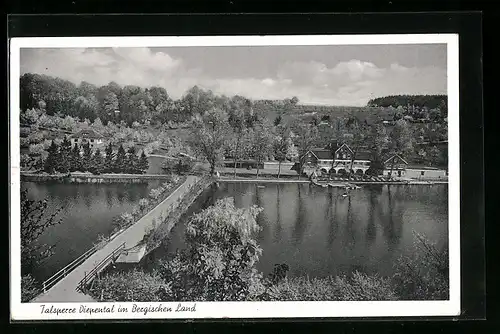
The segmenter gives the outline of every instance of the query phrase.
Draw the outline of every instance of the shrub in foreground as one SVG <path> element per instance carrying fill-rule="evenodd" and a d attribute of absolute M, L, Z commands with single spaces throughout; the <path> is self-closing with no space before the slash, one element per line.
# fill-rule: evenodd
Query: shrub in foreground
<path fill-rule="evenodd" d="M 170 286 L 156 273 L 149 273 L 135 269 L 128 272 L 119 272 L 111 273 L 99 279 L 94 280 L 90 293 L 96 300 L 112 302 L 120 301 L 127 302 L 157 302 L 170 299 L 171 291 Z"/>
<path fill-rule="evenodd" d="M 28 274 L 21 277 L 21 302 L 28 302 L 38 295 L 40 293 L 40 289 L 36 281 L 31 275 Z"/>
<path fill-rule="evenodd" d="M 268 289 L 266 299 L 274 301 L 359 301 L 396 300 L 398 299 L 388 279 L 381 277 L 375 275 L 371 276 L 357 272 L 353 272 L 352 276 L 330 276 L 323 278 L 310 278 L 306 277 L 286 278 Z"/>
<path fill-rule="evenodd" d="M 418 233 L 414 233 L 416 250 L 411 257 L 401 257 L 396 264 L 396 272 L 393 278 L 393 283 L 398 294 L 405 300 L 445 300 L 449 299 L 449 257 L 447 249 L 439 250 L 436 245 L 426 238 Z"/>

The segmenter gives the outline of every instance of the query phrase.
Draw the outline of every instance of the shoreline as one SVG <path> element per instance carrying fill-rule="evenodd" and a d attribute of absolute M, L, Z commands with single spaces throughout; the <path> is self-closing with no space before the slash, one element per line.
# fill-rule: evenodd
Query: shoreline
<path fill-rule="evenodd" d="M 21 181 L 28 182 L 48 182 L 52 181 L 70 183 L 112 183 L 116 182 L 125 183 L 132 183 L 147 182 L 147 180 L 161 180 L 170 178 L 170 174 L 104 174 L 96 175 L 85 173 L 51 174 L 30 173 L 23 170 L 20 174 Z M 423 185 L 448 184 L 448 180 L 416 180 L 376 181 L 335 180 L 322 181 L 318 182 L 320 184 L 334 184 L 334 187 L 342 187 L 347 184 L 356 185 Z M 215 179 L 216 182 L 232 182 L 255 183 L 295 183 L 299 184 L 312 183 L 310 179 L 304 178 L 300 179 L 288 177 L 279 178 L 263 177 L 256 178 L 254 177 L 247 177 L 243 176 L 234 178 L 233 176 L 221 176 Z"/>
<path fill-rule="evenodd" d="M 348 184 L 355 185 L 425 185 L 444 184 L 448 184 L 448 181 L 440 180 L 429 180 L 393 181 L 353 181 L 348 180 L 344 181 L 318 182 L 321 184 L 326 184 L 330 183 L 335 184 L 335 187 L 343 187 Z M 302 180 L 279 179 L 259 178 L 227 178 L 221 177 L 219 178 L 215 178 L 216 182 L 232 182 L 255 183 L 303 183 L 312 184 L 311 181 L 306 179 Z"/>
<path fill-rule="evenodd" d="M 74 184 L 83 183 L 135 183 L 146 182 L 149 180 L 168 180 L 171 176 L 168 174 L 109 174 L 105 173 L 97 175 L 88 173 L 73 172 L 66 174 L 50 174 L 32 173 L 24 171 L 21 171 L 20 176 L 20 180 L 26 182 L 49 182 L 76 183 Z"/>

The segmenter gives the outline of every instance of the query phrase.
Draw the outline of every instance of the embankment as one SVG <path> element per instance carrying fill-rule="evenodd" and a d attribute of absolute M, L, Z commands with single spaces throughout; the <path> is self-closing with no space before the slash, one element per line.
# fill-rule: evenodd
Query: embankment
<path fill-rule="evenodd" d="M 104 174 L 96 175 L 88 173 L 80 173 L 76 172 L 65 174 L 58 174 L 54 175 L 24 172 L 21 172 L 20 177 L 22 182 L 49 182 L 72 183 L 145 183 L 151 180 L 166 180 L 171 176 L 164 174 Z"/>
<path fill-rule="evenodd" d="M 203 191 L 213 184 L 215 180 L 210 177 L 206 176 L 197 180 L 197 182 L 189 186 L 187 190 L 173 205 L 168 208 L 169 212 L 165 219 L 161 219 L 161 223 L 158 227 L 153 228 L 149 234 L 145 236 L 142 242 L 146 247 L 146 255 L 160 245 L 163 239 L 170 233 L 171 229 L 175 226 L 182 216 Z"/>

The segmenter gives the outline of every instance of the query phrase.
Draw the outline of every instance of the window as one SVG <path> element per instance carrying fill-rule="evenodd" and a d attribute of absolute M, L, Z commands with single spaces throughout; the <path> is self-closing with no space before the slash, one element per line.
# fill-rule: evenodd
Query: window
<path fill-rule="evenodd" d="M 93 143 L 94 141 L 94 139 L 91 139 L 90 142 Z"/>
<path fill-rule="evenodd" d="M 424 176 L 425 172 L 423 171 L 421 171 L 421 176 Z"/>

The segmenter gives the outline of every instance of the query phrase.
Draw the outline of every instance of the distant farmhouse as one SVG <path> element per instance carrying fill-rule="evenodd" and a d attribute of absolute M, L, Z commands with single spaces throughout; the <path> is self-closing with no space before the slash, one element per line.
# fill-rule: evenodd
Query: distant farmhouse
<path fill-rule="evenodd" d="M 76 144 L 78 144 L 81 148 L 81 146 L 87 144 L 85 143 L 89 143 L 91 148 L 97 148 L 103 146 L 104 142 L 104 136 L 103 136 L 97 132 L 91 129 L 83 129 L 85 130 L 80 130 L 80 131 L 71 135 L 70 138 L 72 146 Z"/>

